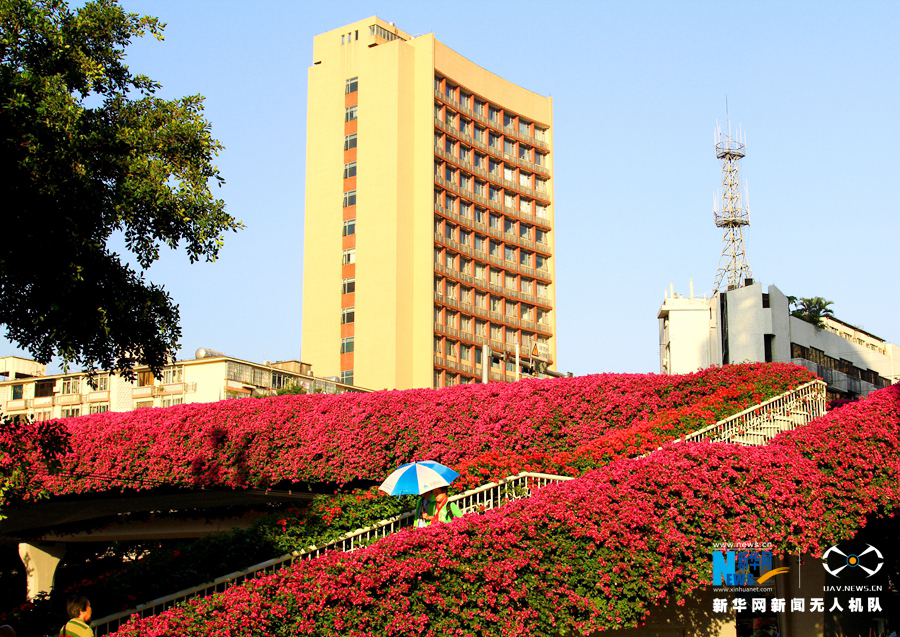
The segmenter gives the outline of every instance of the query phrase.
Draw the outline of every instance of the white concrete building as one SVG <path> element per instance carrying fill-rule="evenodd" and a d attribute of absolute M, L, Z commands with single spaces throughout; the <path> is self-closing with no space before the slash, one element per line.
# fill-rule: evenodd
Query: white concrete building
<path fill-rule="evenodd" d="M 837 319 L 826 318 L 822 328 L 790 315 L 788 298 L 772 284 L 764 293 L 761 284 L 753 283 L 738 289 L 715 293 L 711 298 L 677 295 L 671 287 L 658 313 L 660 341 L 660 372 L 670 374 L 689 373 L 708 366 L 745 362 L 791 362 L 805 366 L 826 381 L 831 398 L 865 396 L 871 391 L 900 381 L 900 347 Z"/>
<path fill-rule="evenodd" d="M 0 414 L 11 416 L 29 416 L 39 420 L 71 417 L 108 411 L 123 412 L 146 407 L 166 407 L 180 404 L 213 402 L 224 399 L 263 395 L 291 384 L 300 384 L 308 391 L 331 393 L 370 391 L 339 382 L 335 378 L 314 378 L 308 364 L 297 361 L 255 363 L 200 349 L 195 359 L 174 362 L 163 369 L 161 379 L 156 379 L 146 366 L 135 367 L 137 378 L 133 383 L 106 371 L 97 372 L 92 387 L 85 372 L 45 376 L 45 366 L 24 358 L 14 357 L 0 358 Z"/>

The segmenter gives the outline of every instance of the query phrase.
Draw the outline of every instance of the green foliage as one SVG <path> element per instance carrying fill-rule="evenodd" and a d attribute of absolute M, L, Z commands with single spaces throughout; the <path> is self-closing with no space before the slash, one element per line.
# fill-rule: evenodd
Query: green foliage
<path fill-rule="evenodd" d="M 824 318 L 833 316 L 833 312 L 829 307 L 834 302 L 826 300 L 822 297 L 800 298 L 787 296 L 789 303 L 792 308 L 791 315 L 801 319 L 814 325 L 820 329 L 824 323 Z"/>
<path fill-rule="evenodd" d="M 0 0 L 0 188 L 5 196 L 4 240 L 0 246 L 0 323 L 7 326 L 7 336 L 43 363 L 60 354 L 65 362 L 119 370 L 130 378 L 135 362 L 146 363 L 157 373 L 177 348 L 180 333 L 178 308 L 164 288 L 145 281 L 141 273 L 159 258 L 161 246 L 184 247 L 191 262 L 216 259 L 225 233 L 242 227 L 210 192 L 210 182 L 224 183 L 212 160 L 223 147 L 210 135 L 210 123 L 204 119 L 202 95 L 164 101 L 154 95 L 160 85 L 144 75 L 134 75 L 125 63 L 125 49 L 132 38 L 150 34 L 161 40 L 163 26 L 157 18 L 125 12 L 114 0 L 97 0 L 72 11 L 63 0 Z M 113 234 L 121 235 L 141 271 L 135 271 L 107 246 Z"/>

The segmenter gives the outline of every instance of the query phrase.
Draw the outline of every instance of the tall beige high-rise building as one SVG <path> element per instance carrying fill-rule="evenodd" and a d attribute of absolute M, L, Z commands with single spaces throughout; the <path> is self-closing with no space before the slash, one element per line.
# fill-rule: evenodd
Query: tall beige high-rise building
<path fill-rule="evenodd" d="M 375 17 L 316 36 L 308 90 L 302 355 L 320 375 L 340 375 L 342 381 L 372 388 L 440 387 L 484 380 L 510 380 L 554 366 L 556 346 L 553 180 L 552 175 L 552 101 L 496 76 L 446 47 L 431 34 L 414 37 Z"/>

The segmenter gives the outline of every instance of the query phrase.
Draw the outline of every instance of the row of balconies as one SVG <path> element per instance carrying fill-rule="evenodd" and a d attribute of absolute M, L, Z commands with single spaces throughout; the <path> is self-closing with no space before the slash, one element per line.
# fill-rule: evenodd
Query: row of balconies
<path fill-rule="evenodd" d="M 548 270 L 538 270 L 529 266 L 525 266 L 515 261 L 509 261 L 489 254 L 459 243 L 454 240 L 445 238 L 441 233 L 435 233 L 435 242 L 445 247 L 466 255 L 483 263 L 490 263 L 506 271 L 513 271 L 533 278 L 549 284 L 553 280 Z M 441 265 L 436 263 L 436 267 Z"/>
<path fill-rule="evenodd" d="M 434 325 L 436 332 L 466 341 L 473 344 L 489 345 L 493 351 L 504 351 L 508 354 L 514 356 L 516 348 L 515 344 L 505 343 L 482 336 L 467 332 L 435 322 Z M 520 350 L 520 359 L 531 359 L 530 350 L 534 341 L 529 337 L 523 337 L 521 341 Z"/>
<path fill-rule="evenodd" d="M 551 300 L 545 297 L 538 297 L 530 294 L 508 289 L 492 284 L 486 284 L 485 280 L 476 278 L 470 275 L 460 272 L 455 271 L 442 265 L 435 263 L 435 270 L 460 282 L 465 282 L 476 288 L 486 291 L 491 290 L 499 292 L 508 297 L 512 297 L 524 301 L 532 303 L 545 309 L 552 309 Z M 471 305 L 466 303 L 462 303 L 463 306 L 470 307 Z"/>
<path fill-rule="evenodd" d="M 522 159 L 502 149 L 476 139 L 470 135 L 464 133 L 440 120 L 439 118 L 435 118 L 435 126 L 446 134 L 451 135 L 460 143 L 466 143 L 497 159 L 517 166 L 547 177 L 551 175 L 550 169 L 545 165 L 535 163 L 528 159 Z M 473 173 L 476 168 L 467 162 L 463 162 L 458 158 L 453 159 L 460 164 L 465 163 L 473 167 Z"/>
<path fill-rule="evenodd" d="M 433 299 L 437 302 L 460 310 L 491 322 L 531 330 L 548 336 L 552 335 L 551 329 L 549 324 L 538 323 L 488 311 L 446 296 L 435 291 Z"/>
<path fill-rule="evenodd" d="M 446 105 L 449 106 L 473 119 L 498 132 L 502 132 L 507 135 L 517 137 L 520 141 L 524 141 L 529 144 L 541 148 L 545 150 L 549 150 L 549 144 L 530 135 L 521 133 L 513 127 L 503 126 L 501 128 L 500 122 L 495 122 L 488 117 L 465 106 L 443 93 L 439 89 L 435 89 L 435 96 Z"/>
<path fill-rule="evenodd" d="M 459 371 L 473 376 L 480 377 L 482 370 L 482 365 L 472 365 L 458 361 L 435 354 L 433 359 L 436 366 L 447 369 Z M 511 372 L 505 371 L 505 366 L 501 366 L 501 372 L 494 372 L 492 369 L 489 373 L 489 380 L 498 381 L 505 381 L 509 377 L 515 378 L 515 371 Z"/>
<path fill-rule="evenodd" d="M 435 174 L 435 183 L 460 198 L 475 202 L 492 211 L 503 214 L 516 220 L 534 225 L 548 231 L 552 229 L 552 224 L 549 219 L 530 212 L 507 206 L 500 201 L 493 201 L 488 198 L 469 191 L 465 191 L 459 186 Z"/>
<path fill-rule="evenodd" d="M 6 401 L 5 409 L 7 412 L 51 408 L 55 406 L 71 406 L 110 402 L 110 390 L 102 390 L 83 393 L 64 394 Z M 182 382 L 131 388 L 132 398 L 137 399 L 178 394 L 196 390 L 196 383 L 187 383 Z"/>
<path fill-rule="evenodd" d="M 511 190 L 515 190 L 520 194 L 524 193 L 549 204 L 550 202 L 550 197 L 547 191 L 523 185 L 503 178 L 498 174 L 491 173 L 490 171 L 476 166 L 467 161 L 453 155 L 440 147 L 436 145 L 435 152 L 438 156 L 445 160 L 453 163 L 461 169 L 467 170 L 473 174 L 481 176 L 487 181 Z"/>
<path fill-rule="evenodd" d="M 492 227 L 488 224 L 477 222 L 470 218 L 464 217 L 458 213 L 452 210 L 435 203 L 435 212 L 442 216 L 458 223 L 466 229 L 473 229 L 502 240 L 509 241 L 511 237 L 517 245 L 535 250 L 549 256 L 552 254 L 549 250 L 549 246 L 547 242 L 538 242 L 508 233 L 501 229 Z"/>

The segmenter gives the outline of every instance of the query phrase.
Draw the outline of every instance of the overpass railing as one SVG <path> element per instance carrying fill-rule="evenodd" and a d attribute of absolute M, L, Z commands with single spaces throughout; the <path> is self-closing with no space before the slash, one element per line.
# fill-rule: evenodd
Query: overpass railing
<path fill-rule="evenodd" d="M 682 438 L 682 442 L 705 440 L 728 442 L 735 442 L 748 445 L 761 445 L 766 443 L 782 431 L 797 428 L 826 413 L 826 383 L 820 380 L 814 380 L 782 394 L 715 423 Z"/>
<path fill-rule="evenodd" d="M 368 545 L 381 538 L 413 525 L 413 512 L 409 511 L 343 535 L 332 541 L 278 557 L 218 578 L 212 581 L 159 598 L 133 608 L 101 618 L 90 623 L 96 636 L 104 635 L 113 631 L 136 615 L 142 618 L 160 613 L 192 598 L 209 596 L 251 578 L 269 574 L 301 560 L 313 559 L 328 551 L 352 551 Z M 536 490 L 550 484 L 571 480 L 571 477 L 531 472 L 524 472 L 495 482 L 491 482 L 448 498 L 449 502 L 456 503 L 464 514 L 496 508 L 508 502 L 528 497 Z"/>

